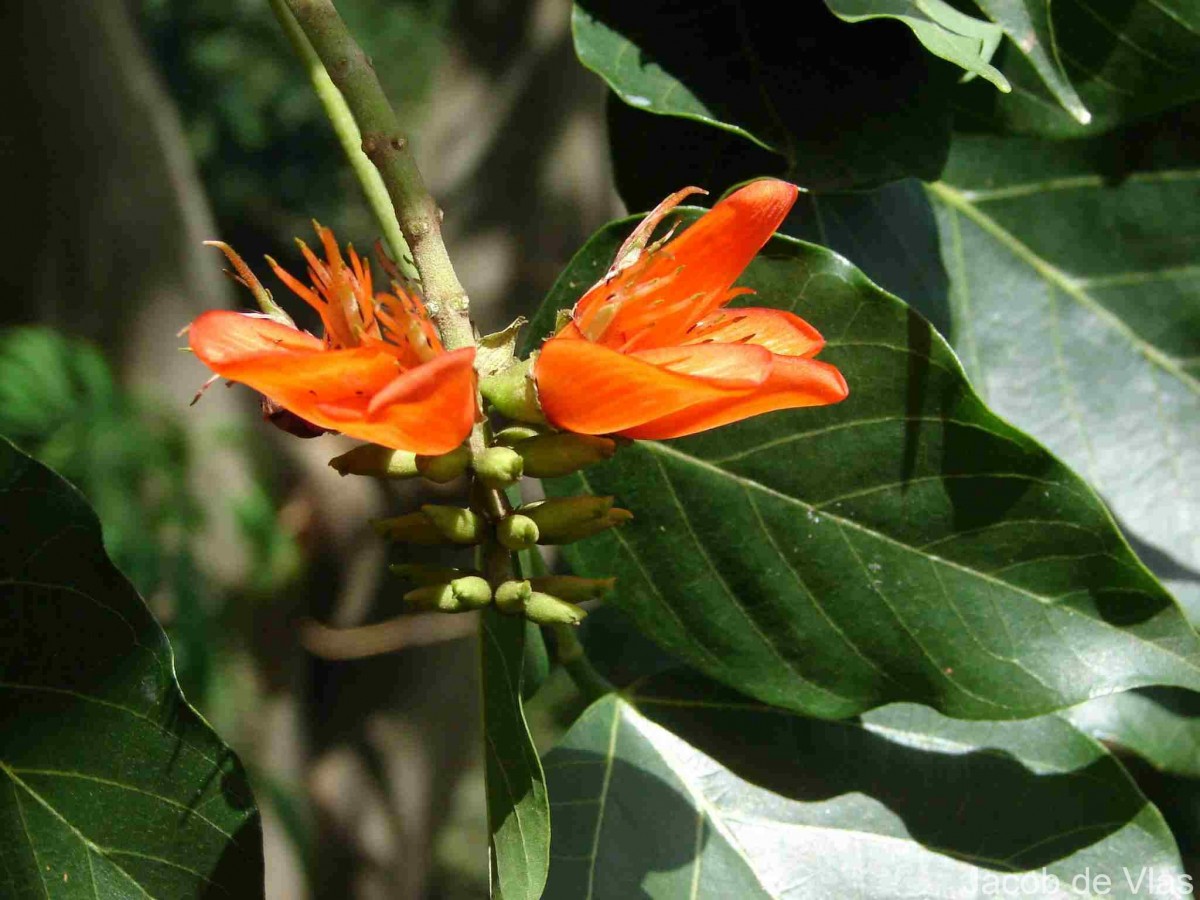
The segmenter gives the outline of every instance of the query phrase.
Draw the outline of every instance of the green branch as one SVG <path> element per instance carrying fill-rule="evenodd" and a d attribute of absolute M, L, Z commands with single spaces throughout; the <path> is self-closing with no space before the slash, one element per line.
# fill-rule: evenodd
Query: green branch
<path fill-rule="evenodd" d="M 586 655 L 585 651 L 572 626 L 566 625 L 553 625 L 552 629 L 556 640 L 556 652 L 558 660 L 564 667 L 580 691 L 590 700 L 595 700 L 616 691 L 616 687 L 595 669 Z"/>
<path fill-rule="evenodd" d="M 363 152 L 360 131 L 344 98 L 331 79 L 319 57 L 283 0 L 270 0 L 272 8 L 283 30 L 308 72 L 311 82 L 347 158 L 360 184 L 368 203 L 380 225 L 390 254 L 406 277 L 417 279 L 417 272 L 412 263 L 408 246 L 403 236 L 390 198 L 379 172 Z"/>
<path fill-rule="evenodd" d="M 354 40 L 330 0 L 284 0 L 347 105 L 361 133 L 361 149 L 378 170 L 419 274 L 428 308 L 447 350 L 474 345 L 474 336 L 469 317 L 468 298 L 455 273 L 440 234 L 441 213 L 426 188 L 395 115 L 369 59 Z"/>

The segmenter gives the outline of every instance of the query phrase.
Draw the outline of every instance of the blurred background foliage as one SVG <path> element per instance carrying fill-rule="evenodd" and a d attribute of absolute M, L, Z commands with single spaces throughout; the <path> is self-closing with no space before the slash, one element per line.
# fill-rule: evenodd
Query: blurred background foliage
<path fill-rule="evenodd" d="M 315 218 L 342 232 L 372 228 L 357 200 L 358 186 L 327 123 L 321 107 L 265 0 L 207 0 L 202 4 L 183 0 L 141 0 L 137 10 L 145 39 L 181 115 L 188 148 L 198 168 L 222 235 L 254 257 L 289 243 L 291 235 L 307 231 L 307 218 Z M 438 62 L 445 52 L 449 0 L 364 0 L 344 6 L 345 18 L 374 61 L 383 83 L 413 111 L 422 110 Z"/>
<path fill-rule="evenodd" d="M 181 352 L 180 328 L 206 308 L 246 306 L 204 239 L 228 240 L 261 272 L 265 252 L 297 270 L 293 236 L 309 236 L 313 217 L 362 247 L 379 233 L 307 79 L 265 0 L 115 0 L 75 6 L 70 16 L 41 0 L 0 3 L 0 23 L 17 51 L 0 57 L 8 114 L 0 122 L 0 189 L 8 201 L 7 263 L 0 271 L 0 431 L 71 480 L 98 510 L 109 551 L 169 631 L 184 692 L 247 763 L 264 816 L 268 898 L 463 898 L 487 896 L 487 858 L 473 622 L 410 616 L 394 634 L 395 653 L 359 660 L 353 646 L 330 653 L 311 638 L 314 621 L 346 628 L 389 619 L 399 611 L 399 585 L 386 579 L 387 552 L 366 521 L 413 503 L 404 491 L 334 476 L 325 464 L 349 445 L 340 437 L 298 442 L 264 425 L 249 391 L 215 385 L 189 409 L 208 372 Z M 339 8 L 373 60 L 408 129 L 428 183 L 446 210 L 445 234 L 484 328 L 497 327 L 536 305 L 570 255 L 599 225 L 622 212 L 611 183 L 605 138 L 604 88 L 573 59 L 566 3 L 544 0 L 339 0 Z M 571 682 L 557 672 L 529 712 L 543 749 L 582 708 Z"/>

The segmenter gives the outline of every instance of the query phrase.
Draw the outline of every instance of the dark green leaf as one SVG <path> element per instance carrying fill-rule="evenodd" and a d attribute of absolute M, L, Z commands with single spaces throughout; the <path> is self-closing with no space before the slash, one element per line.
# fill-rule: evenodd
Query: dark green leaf
<path fill-rule="evenodd" d="M 1002 97 L 986 86 L 972 85 L 964 89 L 958 104 L 967 124 L 982 119 L 1006 129 L 1057 136 L 1094 133 L 1177 106 L 1200 96 L 1200 6 L 1189 0 L 1123 0 L 1107 3 L 1085 0 L 1051 4 L 1042 0 L 975 0 L 1010 38 L 997 64 L 1015 89 Z"/>
<path fill-rule="evenodd" d="M 0 631 L 0 849 L 4 898 L 85 897 L 242 898 L 262 895 L 263 865 L 259 819 L 239 761 L 185 702 L 175 680 L 170 646 L 141 600 L 105 556 L 97 520 L 80 495 L 57 476 L 0 439 L 0 499 L 5 538 L 0 546 L 0 595 L 4 624 Z"/>
<path fill-rule="evenodd" d="M 1101 697 L 1066 711 L 1062 715 L 1083 731 L 1098 739 L 1145 759 L 1162 772 L 1200 779 L 1200 696 L 1192 692 L 1158 688 Z"/>
<path fill-rule="evenodd" d="M 122 390 L 98 347 L 44 327 L 22 326 L 0 331 L 0 433 L 78 487 L 101 520 L 105 546 L 111 559 L 142 596 L 152 597 L 170 612 L 170 634 L 178 678 L 192 700 L 202 704 L 209 684 L 212 647 L 211 616 L 218 600 L 195 560 L 203 518 L 188 478 L 192 450 L 179 420 Z M 273 506 L 270 518 L 277 531 Z"/>
<path fill-rule="evenodd" d="M 858 897 L 866 898 L 1108 895 L 1099 876 L 1108 876 L 1113 896 L 1178 897 L 1185 886 L 1174 842 L 1161 817 L 1103 748 L 1055 716 L 1014 723 L 963 723 L 914 705 L 894 705 L 845 723 L 811 720 L 759 705 L 698 679 L 671 674 L 595 702 L 546 759 L 556 823 L 546 898 L 743 898 Z M 1015 873 L 1031 873 L 1024 882 L 999 880 Z"/>
<path fill-rule="evenodd" d="M 1172 117 L 1163 140 L 1132 141 L 1138 133 L 1073 143 L 976 137 L 957 140 L 944 182 L 931 187 L 951 279 L 952 339 L 974 384 L 997 412 L 1027 430 L 1083 473 L 1103 496 L 1145 557 L 1182 596 L 1200 581 L 1200 266 L 1196 265 L 1195 239 L 1200 235 L 1200 161 L 1174 145 L 1177 126 L 1185 136 L 1195 125 Z"/>
<path fill-rule="evenodd" d="M 494 895 L 509 900 L 537 900 L 545 884 L 550 838 L 549 810 L 542 767 L 527 726 L 521 702 L 525 635 L 525 620 L 500 614 L 490 607 L 481 615 L 481 641 L 487 798 Z"/>
<path fill-rule="evenodd" d="M 979 75 L 1004 92 L 1011 89 L 1003 75 L 989 63 L 1003 37 L 1003 30 L 995 24 L 965 15 L 941 0 L 826 0 L 826 5 L 840 18 L 852 23 L 879 18 L 894 18 L 906 24 L 930 52 L 959 66 L 972 75 Z"/>
<path fill-rule="evenodd" d="M 1056 101 L 1078 122 L 1085 125 L 1091 121 L 1092 115 L 1084 105 L 1063 66 L 1063 62 L 1053 50 L 1055 42 L 1050 15 L 1051 5 L 1021 0 L 976 0 L 976 2 L 1026 56 L 1030 67 Z"/>
<path fill-rule="evenodd" d="M 649 211 L 669 194 L 687 185 L 698 186 L 710 192 L 709 202 L 735 184 L 760 176 L 784 177 L 787 162 L 780 156 L 747 141 L 733 133 L 692 119 L 652 114 L 632 107 L 609 93 L 606 111 L 614 178 L 618 192 L 629 211 Z"/>
<path fill-rule="evenodd" d="M 575 4 L 573 23 L 576 51 L 582 63 L 600 75 L 626 103 L 648 112 L 685 118 L 713 125 L 780 156 L 789 178 L 804 187 L 824 189 L 878 184 L 907 176 L 936 177 L 944 161 L 948 135 L 947 96 L 955 70 L 925 54 L 909 32 L 896 22 L 844 23 L 820 6 L 806 10 L 798 29 L 795 11 L 786 4 L 747 5 L 735 0 L 695 5 L 659 0 L 636 4 L 602 0 L 581 0 Z"/>
<path fill-rule="evenodd" d="M 971 390 L 952 351 L 925 321 L 833 253 L 794 240 L 775 237 L 740 282 L 758 291 L 753 304 L 793 310 L 812 322 L 830 341 L 821 357 L 843 369 L 851 397 L 836 407 L 776 413 L 672 443 L 638 442 L 582 476 L 547 483 L 549 492 L 613 494 L 637 516 L 628 526 L 567 548 L 568 559 L 583 575 L 619 575 L 614 601 L 665 648 L 714 677 L 767 702 L 821 716 L 842 716 L 894 700 L 919 700 L 955 716 L 992 719 L 1029 717 L 1116 690 L 1153 683 L 1200 687 L 1200 642 L 1166 592 L 1139 563 L 1088 486 L 1035 442 L 993 415 Z M 605 271 L 633 222 L 617 222 L 598 233 L 569 265 L 530 331 L 535 336 L 549 332 L 555 310 L 567 307 Z"/>

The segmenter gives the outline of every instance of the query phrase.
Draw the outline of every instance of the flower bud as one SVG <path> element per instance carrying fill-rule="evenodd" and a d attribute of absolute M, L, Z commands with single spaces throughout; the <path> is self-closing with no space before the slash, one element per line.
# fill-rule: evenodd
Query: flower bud
<path fill-rule="evenodd" d="M 449 613 L 468 611 L 486 606 L 492 599 L 491 589 L 486 580 L 478 576 L 464 576 L 446 583 L 423 586 L 404 594 L 405 601 L 420 609 L 436 610 Z"/>
<path fill-rule="evenodd" d="M 463 445 L 445 454 L 438 456 L 415 456 L 415 466 L 423 478 L 438 484 L 444 484 L 454 480 L 464 474 L 471 460 L 469 449 Z"/>
<path fill-rule="evenodd" d="M 476 544 L 483 538 L 484 524 L 482 519 L 470 510 L 458 507 L 427 504 L 421 507 L 421 512 L 432 521 L 445 538 L 451 542 L 461 544 Z"/>
<path fill-rule="evenodd" d="M 533 591 L 525 603 L 524 615 L 527 619 L 542 625 L 562 624 L 576 626 L 586 617 L 586 611 L 574 605 L 549 594 Z"/>
<path fill-rule="evenodd" d="M 533 577 L 530 581 L 532 588 L 537 591 L 550 594 L 573 603 L 580 603 L 601 598 L 612 589 L 615 584 L 616 578 L 594 579 L 562 575 Z"/>
<path fill-rule="evenodd" d="M 521 456 L 513 449 L 506 447 L 488 447 L 473 460 L 473 468 L 478 478 L 485 486 L 497 490 L 503 490 L 517 482 L 522 477 L 524 464 Z"/>
<path fill-rule="evenodd" d="M 545 419 L 541 411 L 532 374 L 533 355 L 529 359 L 517 362 L 500 371 L 481 379 L 479 383 L 480 393 L 504 416 L 517 421 L 545 425 Z"/>
<path fill-rule="evenodd" d="M 539 529 L 539 544 L 563 544 L 586 538 L 616 525 L 623 524 L 633 517 L 628 510 L 612 508 L 613 497 L 583 496 L 550 499 L 523 506 L 518 512 L 532 519 Z"/>
<path fill-rule="evenodd" d="M 482 538 L 483 523 L 472 511 L 455 507 L 424 505 L 420 511 L 397 517 L 379 520 L 373 523 L 375 530 L 385 537 L 395 541 L 430 546 L 452 543 L 459 544 L 476 544 Z"/>
<path fill-rule="evenodd" d="M 418 511 L 401 516 L 373 521 L 372 525 L 379 534 L 390 540 L 406 543 L 430 546 L 449 543 L 444 535 L 431 519 L 422 512 Z"/>
<path fill-rule="evenodd" d="M 616 451 L 616 442 L 609 438 L 564 432 L 541 434 L 519 442 L 512 447 L 524 459 L 524 472 L 531 477 L 548 478 L 563 476 L 610 458 Z"/>
<path fill-rule="evenodd" d="M 544 532 L 539 542 L 543 544 L 568 544 L 588 538 L 614 527 L 619 527 L 633 519 L 633 514 L 628 510 L 620 508 L 615 508 L 595 519 L 584 521 L 556 532 L 553 539 L 547 539 Z"/>
<path fill-rule="evenodd" d="M 329 461 L 329 465 L 343 476 L 350 474 L 396 479 L 416 477 L 420 474 L 417 468 L 416 455 L 408 451 L 393 449 L 373 444 L 363 444 Z"/>
<path fill-rule="evenodd" d="M 388 567 L 391 572 L 400 577 L 405 578 L 421 586 L 440 584 L 446 583 L 465 576 L 476 574 L 467 570 L 451 567 L 433 566 L 411 563 L 393 564 Z"/>
<path fill-rule="evenodd" d="M 540 534 L 537 524 L 529 517 L 519 514 L 511 514 L 496 525 L 497 538 L 502 545 L 508 549 L 515 552 L 530 549 L 537 544 Z"/>
<path fill-rule="evenodd" d="M 531 439 L 543 433 L 537 429 L 523 425 L 513 425 L 503 429 L 494 435 L 494 443 L 503 446 L 513 446 L 520 441 Z"/>
<path fill-rule="evenodd" d="M 497 588 L 495 594 L 495 602 L 497 607 L 501 612 L 511 615 L 519 615 L 524 613 L 526 604 L 532 593 L 530 581 L 506 581 Z"/>

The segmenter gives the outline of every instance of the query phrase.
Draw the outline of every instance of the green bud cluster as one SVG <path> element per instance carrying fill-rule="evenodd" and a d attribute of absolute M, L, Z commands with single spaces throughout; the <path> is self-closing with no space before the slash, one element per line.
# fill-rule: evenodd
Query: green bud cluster
<path fill-rule="evenodd" d="M 438 456 L 426 456 L 366 443 L 331 460 L 329 465 L 344 476 L 349 474 L 370 476 L 389 479 L 405 479 L 421 477 L 438 484 L 449 483 L 465 474 L 471 462 L 470 453 L 466 447 L 459 447 L 449 453 Z"/>
<path fill-rule="evenodd" d="M 495 598 L 497 608 L 502 612 L 512 615 L 521 615 L 534 622 L 544 625 L 560 624 L 578 625 L 586 615 L 586 611 L 573 604 L 562 599 L 533 589 L 531 582 L 527 580 L 519 581 L 506 581 L 497 588 Z"/>
<path fill-rule="evenodd" d="M 491 587 L 485 579 L 479 576 L 470 575 L 456 578 L 446 583 L 425 585 L 410 591 L 404 595 L 405 601 L 417 609 L 437 611 L 451 613 L 464 612 L 481 608 L 492 602 L 493 597 Z"/>
<path fill-rule="evenodd" d="M 545 545 L 567 544 L 590 537 L 601 532 L 624 524 L 633 518 L 631 511 L 613 507 L 614 497 L 577 496 L 544 500 L 522 506 L 517 512 L 532 520 L 538 528 L 538 543 Z"/>
<path fill-rule="evenodd" d="M 404 594 L 405 601 L 416 610 L 456 613 L 480 609 L 494 602 L 497 609 L 504 614 L 522 616 L 542 625 L 560 624 L 579 625 L 587 612 L 575 604 L 600 598 L 613 584 L 613 579 L 594 580 L 569 576 L 548 576 L 525 580 L 504 581 L 494 590 L 480 574 L 460 569 L 412 564 L 400 564 L 389 567 L 394 573 L 415 582 L 418 586 Z"/>
<path fill-rule="evenodd" d="M 449 544 L 473 545 L 479 543 L 485 536 L 486 522 L 471 510 L 449 506 L 426 504 L 419 511 L 398 517 L 379 520 L 373 523 L 377 532 L 389 539 L 400 542 L 429 546 Z"/>
<path fill-rule="evenodd" d="M 539 408 L 532 358 L 507 364 L 501 358 L 479 370 L 481 393 L 495 411 L 515 423 L 499 430 L 485 448 L 462 446 L 440 456 L 425 456 L 375 445 L 362 445 L 329 462 L 342 475 L 354 474 L 389 479 L 424 479 L 442 485 L 467 475 L 473 476 L 472 509 L 428 503 L 415 512 L 374 522 L 375 530 L 390 540 L 423 546 L 484 544 L 483 555 L 488 559 L 501 548 L 513 553 L 548 545 L 567 544 L 624 524 L 632 518 L 630 511 L 614 507 L 614 498 L 585 496 L 558 498 L 528 503 L 511 512 L 502 493 L 518 484 L 523 477 L 552 478 L 568 475 L 611 458 L 619 443 L 612 438 L 555 431 L 549 427 Z M 524 617 L 539 624 L 578 624 L 587 613 L 578 604 L 599 599 L 613 587 L 614 580 L 553 576 L 490 583 L 481 573 L 457 568 L 406 563 L 390 567 L 394 573 L 416 585 L 403 596 L 413 609 L 457 613 L 494 605 L 500 612 Z"/>

